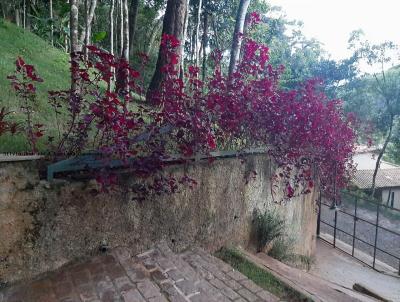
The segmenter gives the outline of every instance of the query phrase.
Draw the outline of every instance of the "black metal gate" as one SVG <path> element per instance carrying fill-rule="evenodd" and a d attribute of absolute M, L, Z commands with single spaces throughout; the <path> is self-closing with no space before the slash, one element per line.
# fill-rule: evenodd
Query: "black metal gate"
<path fill-rule="evenodd" d="M 336 205 L 336 202 L 320 196 L 318 217 L 317 234 L 320 239 L 332 245 L 336 248 L 356 258 L 371 267 L 377 270 L 400 274 L 400 210 L 384 204 L 372 201 L 350 192 L 343 192 L 340 205 Z"/>

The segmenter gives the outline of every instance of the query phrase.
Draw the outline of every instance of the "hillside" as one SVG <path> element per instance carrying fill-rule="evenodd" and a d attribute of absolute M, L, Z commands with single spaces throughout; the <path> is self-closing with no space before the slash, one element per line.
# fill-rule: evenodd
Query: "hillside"
<path fill-rule="evenodd" d="M 22 56 L 27 63 L 35 66 L 40 76 L 44 79 L 44 83 L 39 83 L 38 88 L 38 97 L 39 102 L 37 110 L 39 113 L 41 121 L 52 121 L 53 112 L 47 102 L 47 90 L 67 89 L 69 85 L 68 60 L 68 55 L 60 50 L 53 47 L 39 37 L 8 22 L 0 18 L 0 35 L 1 39 L 0 46 L 0 107 L 4 106 L 11 110 L 16 112 L 14 116 L 18 119 L 22 118 L 19 112 L 19 102 L 11 88 L 9 82 L 6 77 L 15 70 L 15 60 L 17 56 Z M 12 138 L 5 136 L 0 137 L 0 152 L 16 152 L 29 150 L 22 136 L 12 137 Z"/>

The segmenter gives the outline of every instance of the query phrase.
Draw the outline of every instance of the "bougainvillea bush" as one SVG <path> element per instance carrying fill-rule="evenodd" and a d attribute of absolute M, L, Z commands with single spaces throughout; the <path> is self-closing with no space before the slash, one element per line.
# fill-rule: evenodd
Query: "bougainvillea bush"
<path fill-rule="evenodd" d="M 341 101 L 328 99 L 318 88 L 319 82 L 310 80 L 297 90 L 285 90 L 279 87 L 279 79 L 285 67 L 275 68 L 269 64 L 268 48 L 243 35 L 243 56 L 232 76 L 228 77 L 221 71 L 222 54 L 216 50 L 212 55 L 214 70 L 212 76 L 203 83 L 199 78 L 199 67 L 190 66 L 184 80 L 179 77 L 179 56 L 177 52 L 180 42 L 173 36 L 163 35 L 161 44 L 168 63 L 162 68 L 163 80 L 160 88 L 145 102 L 136 100 L 145 94 L 141 70 L 134 70 L 127 62 L 93 46 L 89 46 L 89 60 L 82 54 L 77 54 L 71 70 L 75 82 L 71 90 L 49 92 L 49 101 L 57 116 L 68 115 L 61 124 L 58 137 L 50 137 L 49 148 L 54 154 L 77 155 L 90 151 L 96 151 L 105 163 L 116 158 L 137 177 L 153 180 L 132 189 L 136 192 L 144 194 L 176 191 L 180 184 L 195 185 L 195 180 L 188 177 L 177 179 L 162 172 L 166 161 L 171 154 L 180 154 L 183 160 L 200 153 L 207 154 L 216 149 L 264 147 L 277 165 L 277 172 L 274 178 L 272 191 L 282 187 L 287 198 L 311 192 L 315 180 L 319 181 L 322 190 L 328 193 L 345 186 L 353 169 L 351 160 L 355 144 L 354 118 L 343 114 Z M 18 59 L 16 74 L 10 77 L 16 91 L 23 96 L 27 89 L 28 97 L 23 104 L 35 99 L 30 94 L 35 92 L 34 84 L 39 79 L 33 67 L 25 68 L 22 59 Z M 106 168 L 96 177 L 106 188 L 118 181 L 116 174 Z M 34 149 L 35 142 L 46 128 L 39 125 L 27 125 L 27 135 Z M 123 88 L 115 91 L 113 70 L 118 70 L 125 78 Z M 144 65 L 147 59 L 146 55 L 140 54 Z"/>

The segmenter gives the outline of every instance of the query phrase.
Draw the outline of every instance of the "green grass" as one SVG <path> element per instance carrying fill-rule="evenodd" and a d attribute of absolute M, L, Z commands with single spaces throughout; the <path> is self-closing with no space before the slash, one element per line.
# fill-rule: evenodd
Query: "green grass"
<path fill-rule="evenodd" d="M 286 301 L 298 302 L 299 301 L 312 301 L 290 287 L 280 281 L 267 271 L 262 269 L 242 256 L 241 253 L 236 250 L 232 249 L 223 248 L 214 255 L 227 263 L 243 274 L 259 286 Z"/>
<path fill-rule="evenodd" d="M 51 45 L 37 36 L 0 18 L 0 107 L 6 106 L 9 111 L 17 112 L 12 119 L 21 120 L 23 118 L 19 111 L 19 101 L 11 89 L 9 81 L 5 78 L 15 70 L 15 60 L 20 55 L 27 63 L 35 66 L 39 75 L 44 79 L 44 83 L 38 83 L 37 87 L 38 95 L 38 105 L 36 109 L 37 115 L 36 121 L 47 125 L 50 131 L 56 127 L 55 123 L 54 114 L 47 102 L 47 91 L 51 90 L 68 89 L 70 77 L 69 74 L 69 56 L 64 52 L 51 46 Z M 25 138 L 21 135 L 11 137 L 7 135 L 0 137 L 0 152 L 13 152 L 30 151 Z"/>

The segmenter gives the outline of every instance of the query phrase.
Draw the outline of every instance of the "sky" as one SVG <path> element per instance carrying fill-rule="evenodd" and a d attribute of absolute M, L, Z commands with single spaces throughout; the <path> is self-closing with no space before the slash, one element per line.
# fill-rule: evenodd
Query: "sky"
<path fill-rule="evenodd" d="M 296 0 L 268 0 L 267 2 L 275 6 L 281 6 L 289 19 L 295 19 L 304 22 L 303 33 L 309 38 L 315 38 L 324 44 L 324 49 L 330 53 L 333 59 L 339 60 L 347 57 L 352 53 L 347 49 L 350 33 L 354 30 L 361 29 L 365 32 L 365 37 L 372 43 L 378 43 L 388 40 L 392 41 L 396 44 L 400 44 L 400 0 Z"/>

